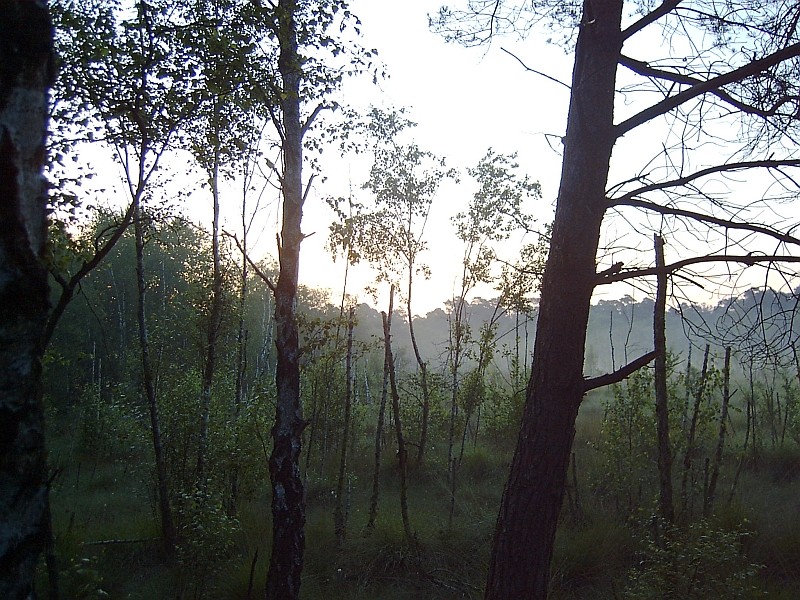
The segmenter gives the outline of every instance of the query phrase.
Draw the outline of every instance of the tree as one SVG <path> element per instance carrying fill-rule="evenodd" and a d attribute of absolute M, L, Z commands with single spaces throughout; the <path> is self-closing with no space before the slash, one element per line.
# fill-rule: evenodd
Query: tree
<path fill-rule="evenodd" d="M 460 370 L 465 357 L 470 336 L 467 310 L 467 297 L 479 283 L 489 283 L 497 278 L 492 269 L 498 259 L 496 245 L 510 238 L 512 233 L 519 229 L 528 230 L 530 218 L 523 212 L 522 202 L 530 197 L 541 198 L 540 186 L 525 176 L 520 178 L 517 174 L 516 155 L 506 156 L 489 149 L 476 167 L 467 170 L 479 185 L 466 210 L 453 216 L 457 238 L 464 244 L 460 288 L 452 303 L 449 317 L 450 329 L 448 356 L 451 379 L 451 401 L 448 440 L 448 464 L 451 491 L 449 521 L 452 522 L 454 507 L 457 463 L 454 459 L 453 453 L 460 381 Z M 494 322 L 481 331 L 478 355 L 478 366 L 469 377 L 468 381 L 474 389 L 478 377 L 481 381 L 491 358 L 488 347 L 494 340 Z M 471 402 L 468 412 L 467 423 L 475 406 Z M 492 320 L 499 316 L 499 303 L 494 312 Z M 484 343 L 487 333 L 492 339 Z M 506 300 L 502 292 L 500 302 Z M 467 433 L 465 424 L 464 439 Z"/>
<path fill-rule="evenodd" d="M 567 22 L 576 27 L 571 95 L 563 151 L 563 164 L 549 254 L 543 278 L 532 369 L 520 433 L 502 500 L 493 542 L 486 598 L 546 598 L 550 564 L 578 409 L 586 390 L 620 380 L 653 357 L 651 352 L 609 375 L 584 380 L 583 364 L 589 305 L 596 285 L 664 272 L 703 276 L 686 270 L 703 263 L 773 264 L 778 260 L 797 260 L 790 250 L 800 243 L 778 220 L 771 223 L 761 210 L 791 196 L 797 188 L 787 170 L 800 165 L 793 147 L 798 105 L 798 6 L 780 2 L 762 3 L 666 0 L 655 5 L 612 0 L 577 3 L 536 2 L 522 6 L 497 0 L 473 0 L 465 11 L 442 10 L 438 23 L 445 33 L 468 44 L 484 41 L 505 27 L 531 28 L 538 21 Z M 654 218 L 689 257 L 663 267 L 624 268 L 622 263 L 598 269 L 601 227 L 608 213 L 618 212 L 637 222 L 637 232 L 648 233 L 648 218 Z M 665 140 L 633 175 L 617 174 L 618 169 L 636 164 L 636 156 L 613 162 L 627 138 L 644 144 L 636 129 L 651 123 L 665 128 L 659 138 Z M 658 26 L 664 34 L 664 44 L 646 43 L 643 52 L 663 51 L 663 57 L 631 58 L 625 51 Z M 733 173 L 746 174 L 753 185 L 768 180 L 759 199 L 734 180 Z M 639 90 L 658 93 L 624 105 L 616 100 Z M 761 254 L 765 241 L 785 252 Z M 703 152 L 710 141 L 719 151 L 713 157 Z M 615 107 L 626 116 L 615 122 Z"/>
<path fill-rule="evenodd" d="M 430 277 L 430 269 L 419 259 L 426 249 L 425 230 L 434 197 L 444 178 L 456 178 L 455 170 L 446 168 L 444 160 L 431 152 L 422 149 L 415 143 L 402 144 L 397 138 L 406 130 L 416 125 L 405 117 L 402 110 L 385 111 L 372 107 L 366 129 L 372 141 L 373 162 L 368 178 L 363 187 L 374 195 L 374 210 L 368 210 L 361 204 L 350 203 L 350 215 L 336 206 L 341 222 L 331 225 L 332 240 L 347 240 L 349 259 L 355 262 L 364 257 L 378 270 L 378 281 L 387 281 L 400 287 L 400 281 L 404 280 L 404 295 L 412 347 L 418 368 L 422 399 L 420 434 L 416 463 L 421 464 L 426 450 L 430 400 L 428 367 L 419 350 L 413 325 L 412 294 L 416 276 Z"/>
<path fill-rule="evenodd" d="M 197 487 L 200 492 L 206 492 L 208 475 L 209 418 L 214 380 L 218 357 L 218 345 L 224 308 L 223 275 L 220 251 L 220 179 L 233 179 L 235 168 L 247 151 L 249 138 L 253 138 L 252 127 L 253 98 L 251 86 L 244 83 L 253 80 L 253 66 L 248 61 L 248 49 L 253 42 L 246 34 L 253 29 L 241 26 L 244 16 L 235 2 L 219 0 L 214 2 L 196 2 L 190 14 L 191 32 L 184 43 L 191 51 L 201 70 L 202 85 L 196 97 L 198 114 L 189 134 L 191 150 L 195 160 L 205 172 L 212 201 L 212 260 L 213 270 L 210 293 L 211 299 L 204 347 L 201 381 L 197 468 Z M 196 36 L 197 29 L 203 30 L 204 35 Z"/>
<path fill-rule="evenodd" d="M 46 157 L 45 141 L 48 116 L 48 91 L 54 77 L 53 30 L 46 3 L 15 0 L 1 0 L 0 5 L 0 172 L 0 363 L 0 596 L 13 600 L 33 598 L 35 569 L 49 529 L 49 484 L 47 476 L 41 379 L 43 346 L 42 342 L 49 305 L 45 254 L 47 239 L 47 194 L 43 170 Z"/>
<path fill-rule="evenodd" d="M 143 205 L 148 198 L 161 162 L 183 127 L 193 116 L 192 94 L 194 81 L 191 75 L 193 62 L 177 41 L 178 24 L 185 15 L 184 6 L 162 0 L 138 0 L 131 11 L 125 11 L 116 3 L 85 0 L 77 3 L 55 2 L 61 28 L 63 57 L 69 67 L 68 77 L 62 77 L 62 95 L 67 107 L 73 106 L 80 115 L 79 123 L 87 127 L 96 127 L 122 167 L 130 204 L 124 217 L 94 255 L 100 259 L 109 252 L 130 221 L 134 224 L 137 265 L 139 342 L 145 399 L 149 410 L 156 474 L 157 493 L 163 538 L 169 554 L 174 550 L 177 535 L 172 516 L 154 375 L 150 354 L 145 302 L 147 287 L 144 258 L 147 228 Z M 89 261 L 76 275 L 85 276 L 100 261 Z"/>
<path fill-rule="evenodd" d="M 300 353 L 296 311 L 301 243 L 304 237 L 301 228 L 303 208 L 313 177 L 307 182 L 303 181 L 304 148 L 312 142 L 305 137 L 321 110 L 336 106 L 330 98 L 345 76 L 362 70 L 372 53 L 354 45 L 343 48 L 344 43 L 330 36 L 335 25 L 341 31 L 352 25 L 357 31 L 358 21 L 351 13 L 346 2 L 335 0 L 313 3 L 302 0 L 281 0 L 255 6 L 262 13 L 265 27 L 277 50 L 277 70 L 275 81 L 262 82 L 272 92 L 264 97 L 279 137 L 281 150 L 280 189 L 283 206 L 278 251 L 279 270 L 277 282 L 271 286 L 275 299 L 275 314 L 277 362 L 275 376 L 277 391 L 275 423 L 272 429 L 273 446 L 269 466 L 273 494 L 272 501 L 273 530 L 271 559 L 266 584 L 266 598 L 283 600 L 298 597 L 304 550 L 305 497 L 299 462 L 303 431 L 307 423 L 303 417 L 300 393 Z M 347 58 L 345 64 L 333 59 L 341 54 Z M 319 61 L 325 53 L 329 53 L 329 64 Z M 303 112 L 311 101 L 319 102 L 307 112 Z"/>

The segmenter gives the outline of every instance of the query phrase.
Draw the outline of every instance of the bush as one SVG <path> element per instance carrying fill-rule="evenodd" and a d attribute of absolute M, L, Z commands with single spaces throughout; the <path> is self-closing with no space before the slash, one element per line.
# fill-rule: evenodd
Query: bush
<path fill-rule="evenodd" d="M 682 529 L 662 529 L 657 522 L 645 537 L 643 555 L 639 565 L 629 575 L 624 597 L 633 600 L 639 599 L 646 600 L 659 597 L 704 600 L 710 598 L 753 598 L 761 595 L 756 586 L 756 576 L 761 566 L 750 563 L 742 549 L 742 543 L 748 534 L 740 530 L 725 530 L 712 527 L 708 522 L 701 520 Z"/>

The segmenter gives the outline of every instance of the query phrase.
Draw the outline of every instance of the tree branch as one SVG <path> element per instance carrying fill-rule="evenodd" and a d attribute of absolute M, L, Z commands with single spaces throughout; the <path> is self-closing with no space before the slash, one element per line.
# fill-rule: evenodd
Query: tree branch
<path fill-rule="evenodd" d="M 611 206 L 627 206 L 645 209 L 664 215 L 670 215 L 678 217 L 683 217 L 719 226 L 727 229 L 742 230 L 762 234 L 788 244 L 800 245 L 800 239 L 790 235 L 765 226 L 716 217 L 706 214 L 678 208 L 660 205 L 656 203 L 639 199 L 632 198 L 622 202 L 615 201 Z"/>
<path fill-rule="evenodd" d="M 643 355 L 617 370 L 613 372 L 596 377 L 590 378 L 584 380 L 584 393 L 597 388 L 617 383 L 625 379 L 639 369 L 651 362 L 656 356 L 657 352 L 654 350 Z"/>
<path fill-rule="evenodd" d="M 760 73 L 773 66 L 789 59 L 800 56 L 800 41 L 762 58 L 750 62 L 732 71 L 698 83 L 690 88 L 657 103 L 629 118 L 615 126 L 615 135 L 619 138 L 629 131 L 657 117 L 667 113 L 690 100 L 706 93 L 716 93 L 719 88 L 729 84 L 738 82 L 751 76 Z"/>
<path fill-rule="evenodd" d="M 120 222 L 111 228 L 111 236 L 100 246 L 95 239 L 95 252 L 88 260 L 84 261 L 79 269 L 67 280 L 64 276 L 57 274 L 53 268 L 49 271 L 61 288 L 61 293 L 58 300 L 50 313 L 43 333 L 42 344 L 46 348 L 52 337 L 58 324 L 81 281 L 99 265 L 111 251 L 122 236 L 132 221 L 135 203 L 133 201 L 128 207 Z"/>
<path fill-rule="evenodd" d="M 527 65 L 517 56 L 505 48 L 501 48 L 502 51 L 506 53 L 519 62 L 522 67 L 526 70 L 540 76 L 545 78 L 562 86 L 566 88 L 567 90 L 571 90 L 571 86 L 554 77 L 532 68 Z"/>
<path fill-rule="evenodd" d="M 223 234 L 232 239 L 243 256 L 259 278 L 264 282 L 273 293 L 275 293 L 276 289 L 270 278 L 260 269 L 258 265 L 254 263 L 250 257 L 245 251 L 241 245 L 236 235 L 223 230 Z"/>
<path fill-rule="evenodd" d="M 620 204 L 624 205 L 628 200 L 645 193 L 675 187 L 683 186 L 696 180 L 713 174 L 759 168 L 800 167 L 800 160 L 796 159 L 774 160 L 766 160 L 748 161 L 715 165 L 676 179 L 646 185 L 626 193 L 618 199 L 610 199 L 609 208 Z"/>
<path fill-rule="evenodd" d="M 306 121 L 302 126 L 301 131 L 301 137 L 304 137 L 313 122 L 320 112 L 326 108 L 323 104 L 318 104 L 313 111 Z"/>
<path fill-rule="evenodd" d="M 673 10 L 680 4 L 681 0 L 665 0 L 661 5 L 624 30 L 622 33 L 623 40 L 626 40 L 649 25 L 666 15 Z"/>
<path fill-rule="evenodd" d="M 652 67 L 647 63 L 622 55 L 619 63 L 634 72 L 645 77 L 661 79 L 683 85 L 695 85 L 704 84 L 703 80 L 679 73 L 666 71 Z M 767 110 L 758 108 L 737 99 L 722 89 L 709 90 L 709 92 L 735 108 L 747 114 L 753 114 L 765 118 L 776 115 L 779 108 L 792 99 L 787 96 Z"/>
<path fill-rule="evenodd" d="M 664 266 L 625 270 L 612 274 L 598 277 L 595 285 L 603 285 L 635 278 L 665 274 L 671 274 L 690 265 L 717 262 L 727 262 L 738 263 L 750 266 L 760 263 L 795 263 L 800 262 L 800 256 L 782 255 L 759 255 L 749 254 L 747 255 L 708 255 L 684 259 Z"/>

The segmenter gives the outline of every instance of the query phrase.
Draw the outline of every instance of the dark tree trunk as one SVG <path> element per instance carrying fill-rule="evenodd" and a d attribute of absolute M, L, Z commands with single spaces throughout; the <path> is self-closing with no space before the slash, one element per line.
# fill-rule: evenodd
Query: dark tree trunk
<path fill-rule="evenodd" d="M 46 155 L 45 142 L 48 111 L 48 89 L 52 82 L 52 26 L 45 3 L 16 0 L 0 0 L 0 597 L 12 600 L 35 598 L 34 581 L 36 566 L 48 534 L 49 505 L 41 380 L 43 340 L 49 306 L 48 299 L 47 271 L 43 260 L 47 234 L 46 210 L 47 200 L 46 182 L 42 174 Z"/>
<path fill-rule="evenodd" d="M 616 68 L 621 46 L 621 0 L 584 3 L 583 21 L 577 41 L 561 181 L 549 255 L 543 278 L 533 363 L 519 437 L 501 502 L 492 547 L 485 598 L 499 600 L 546 597 L 556 528 L 563 497 L 578 409 L 586 388 L 582 372 L 590 302 L 596 278 L 596 254 L 606 202 L 605 191 L 611 153 L 614 144 L 613 113 Z"/>
<path fill-rule="evenodd" d="M 370 503 L 369 517 L 367 525 L 367 530 L 374 529 L 377 517 L 380 486 L 381 451 L 385 417 L 386 404 L 388 393 L 390 361 L 391 357 L 385 348 L 381 397 L 377 425 L 376 424 L 373 482 L 372 493 Z M 390 323 L 393 310 L 394 286 L 391 286 L 390 291 L 388 317 Z"/>
<path fill-rule="evenodd" d="M 718 438 L 715 452 L 713 465 L 710 477 L 710 482 L 704 500 L 704 505 L 703 514 L 705 518 L 709 517 L 713 509 L 713 505 L 715 501 L 716 491 L 720 467 L 722 462 L 725 439 L 730 397 L 730 370 L 731 348 L 726 346 L 724 359 L 723 378 L 723 393 L 719 425 Z"/>
<path fill-rule="evenodd" d="M 140 193 L 136 192 L 133 202 L 134 207 L 133 220 L 135 237 L 137 285 L 138 293 L 137 314 L 143 383 L 149 413 L 156 471 L 157 492 L 163 540 L 168 557 L 174 557 L 177 540 L 177 535 L 169 501 L 169 495 L 165 456 L 160 427 L 160 416 L 151 359 L 145 305 L 146 290 L 147 286 L 144 268 L 144 232 L 140 204 Z"/>
<path fill-rule="evenodd" d="M 349 308 L 346 349 L 346 386 L 343 429 L 342 436 L 340 461 L 336 492 L 336 504 L 334 514 L 335 535 L 339 546 L 343 546 L 346 538 L 347 518 L 347 512 L 344 499 L 347 468 L 347 459 L 351 422 L 352 394 L 352 349 L 353 343 L 354 309 Z"/>
<path fill-rule="evenodd" d="M 242 404 L 246 395 L 245 384 L 245 378 L 247 370 L 247 352 L 248 332 L 245 326 L 245 310 L 248 291 L 247 246 L 247 235 L 246 202 L 247 194 L 245 189 L 243 193 L 242 208 L 242 225 L 243 229 L 241 245 L 242 251 L 242 260 L 240 272 L 240 285 L 238 301 L 238 319 L 236 349 L 236 373 L 234 393 L 233 419 L 235 440 L 237 449 L 240 433 L 240 426 L 239 422 Z M 230 491 L 228 507 L 228 513 L 232 515 L 236 514 L 239 494 L 239 478 L 240 456 L 237 452 L 230 474 Z"/>
<path fill-rule="evenodd" d="M 659 509 L 663 520 L 670 524 L 674 522 L 674 513 L 672 479 L 672 461 L 670 441 L 667 382 L 667 364 L 666 357 L 667 351 L 665 317 L 666 309 L 667 273 L 658 273 L 656 299 L 654 309 L 654 348 L 656 352 L 654 380 L 655 392 L 655 403 L 658 447 L 659 491 Z M 662 269 L 665 265 L 664 250 L 664 239 L 659 235 L 654 235 L 656 266 Z"/>
<path fill-rule="evenodd" d="M 389 379 L 391 392 L 393 417 L 398 449 L 397 451 L 400 482 L 400 503 L 401 515 L 406 539 L 412 539 L 412 534 L 408 512 L 407 493 L 407 485 L 408 455 L 402 428 L 402 423 L 400 411 L 400 400 L 396 382 L 394 359 L 391 346 L 391 312 L 388 316 L 382 312 L 384 338 L 385 358 L 389 365 Z"/>
<path fill-rule="evenodd" d="M 207 463 L 208 454 L 209 422 L 212 396 L 212 392 L 217 356 L 217 343 L 222 316 L 223 304 L 223 278 L 220 255 L 219 219 L 220 215 L 219 190 L 219 174 L 220 152 L 219 143 L 214 149 L 214 156 L 209 180 L 212 193 L 213 209 L 212 234 L 212 254 L 213 266 L 210 313 L 206 339 L 205 358 L 202 374 L 196 484 L 199 491 L 205 492 L 207 487 L 208 471 Z M 215 108 L 215 120 L 219 113 L 219 104 Z M 219 141 L 219 132 L 215 132 L 215 139 Z"/>
<path fill-rule="evenodd" d="M 409 329 L 410 337 L 415 358 L 417 362 L 420 376 L 420 382 L 422 393 L 422 410 L 420 428 L 420 437 L 416 461 L 416 465 L 420 466 L 423 462 L 427 444 L 427 438 L 430 404 L 430 395 L 428 387 L 427 368 L 427 364 L 422 357 L 417 342 L 413 324 L 412 305 L 411 301 L 412 293 L 413 271 L 412 264 L 408 264 L 409 272 L 407 291 L 407 302 L 406 306 L 409 323 Z"/>
<path fill-rule="evenodd" d="M 683 464 L 683 471 L 681 485 L 681 513 L 684 517 L 689 507 L 690 485 L 690 476 L 695 455 L 695 441 L 697 425 L 699 418 L 700 408 L 704 395 L 708 372 L 708 362 L 710 350 L 710 346 L 706 344 L 700 378 L 696 392 L 689 430 L 687 438 L 687 446 L 684 457 Z"/>
<path fill-rule="evenodd" d="M 280 96 L 283 136 L 283 173 L 282 178 L 283 216 L 279 252 L 280 271 L 274 291 L 277 359 L 276 374 L 277 395 L 275 423 L 272 429 L 273 449 L 269 462 L 272 493 L 273 539 L 265 596 L 271 600 L 291 600 L 299 597 L 305 542 L 305 498 L 299 463 L 303 430 L 306 425 L 302 415 L 300 392 L 299 337 L 295 310 L 298 281 L 300 248 L 302 239 L 301 224 L 304 195 L 302 181 L 302 131 L 300 109 L 301 58 L 298 52 L 296 13 L 296 0 L 280 0 L 275 10 L 276 33 L 280 47 L 278 66 L 283 85 Z"/>

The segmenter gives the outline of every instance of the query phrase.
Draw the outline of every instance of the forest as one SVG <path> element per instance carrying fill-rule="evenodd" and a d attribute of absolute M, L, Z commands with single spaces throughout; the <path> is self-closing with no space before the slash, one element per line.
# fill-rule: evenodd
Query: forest
<path fill-rule="evenodd" d="M 0 590 L 0 598 L 387 599 L 797 598 L 800 593 L 800 364 L 798 344 L 797 131 L 800 108 L 800 6 L 788 2 L 471 0 L 429 10 L 428 28 L 452 44 L 479 49 L 508 37 L 545 38 L 575 59 L 570 85 L 517 56 L 521 71 L 570 89 L 565 132 L 556 143 L 563 167 L 553 213 L 539 215 L 544 193 L 534 165 L 490 147 L 474 165 L 458 165 L 417 143 L 413 109 L 350 105 L 348 80 L 379 81 L 390 75 L 377 50 L 361 44 L 361 20 L 346 0 L 0 0 Z M 447 254 L 457 271 L 456 287 L 434 310 L 419 310 L 421 283 L 443 277 L 430 266 L 432 254 Z M 305 250 L 310 236 L 325 236 L 325 250 L 342 274 L 339 290 L 315 284 L 322 260 Z M 343 195 L 336 184 L 339 156 L 365 166 Z M 456 190 L 460 198 L 447 223 L 433 223 L 433 210 Z M 318 214 L 333 215 L 323 232 L 305 227 Z"/>

